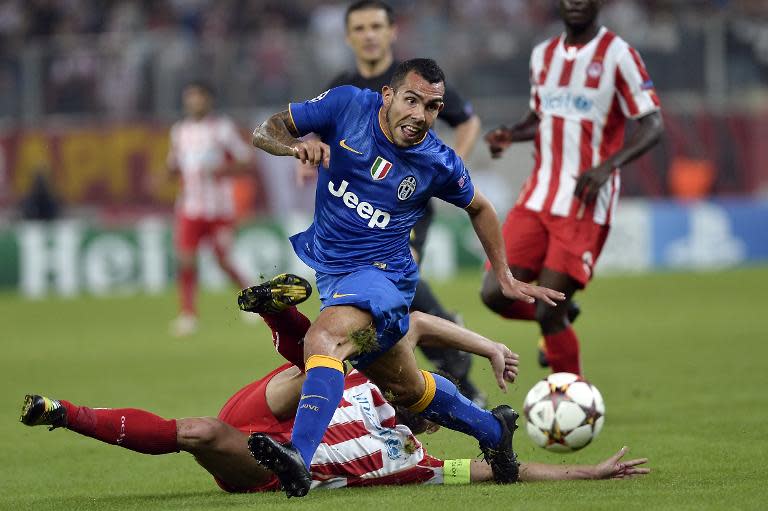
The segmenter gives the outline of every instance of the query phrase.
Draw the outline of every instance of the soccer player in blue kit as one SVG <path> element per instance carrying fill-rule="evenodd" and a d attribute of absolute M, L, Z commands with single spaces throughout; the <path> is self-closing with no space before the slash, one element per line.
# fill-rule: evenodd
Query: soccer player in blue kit
<path fill-rule="evenodd" d="M 460 394 L 453 383 L 439 375 L 419 370 L 413 352 L 396 342 L 408 331 L 408 311 L 419 275 L 408 246 L 409 233 L 433 195 L 466 210 L 506 297 L 533 302 L 536 298 L 552 305 L 565 297 L 559 292 L 515 280 L 508 269 L 497 213 L 485 196 L 475 189 L 463 161 L 430 130 L 443 104 L 445 74 L 431 59 L 411 59 L 400 64 L 381 94 L 348 86 L 334 88 L 307 102 L 290 104 L 288 110 L 273 115 L 253 132 L 253 145 L 273 155 L 291 156 L 321 167 L 318 178 L 314 222 L 306 231 L 290 237 L 297 256 L 315 271 L 322 304 L 320 314 L 306 334 L 304 344 L 306 377 L 290 443 L 282 444 L 258 432 L 249 437 L 249 448 L 255 459 L 275 472 L 288 496 L 305 496 L 311 483 L 308 467 L 343 394 L 345 359 L 381 387 L 394 402 L 434 422 L 476 437 L 498 483 L 518 480 L 518 463 L 511 444 L 518 414 L 506 404 L 487 412 Z M 320 138 L 302 141 L 297 137 L 313 132 Z M 373 343 L 360 341 L 375 329 Z"/>

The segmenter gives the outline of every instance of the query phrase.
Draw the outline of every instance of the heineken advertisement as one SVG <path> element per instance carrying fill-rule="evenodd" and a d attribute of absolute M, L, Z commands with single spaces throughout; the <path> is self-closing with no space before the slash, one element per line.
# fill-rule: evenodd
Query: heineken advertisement
<path fill-rule="evenodd" d="M 159 292 L 172 285 L 175 272 L 171 224 L 170 219 L 148 218 L 125 228 L 110 228 L 82 221 L 68 220 L 49 223 L 20 223 L 0 232 L 0 288 L 13 289 L 28 297 L 122 294 Z M 234 263 L 247 278 L 255 282 L 280 272 L 288 271 L 310 276 L 314 273 L 294 255 L 288 236 L 307 227 L 311 219 L 295 219 L 285 222 L 264 221 L 244 225 L 239 228 L 233 252 Z M 462 229 L 472 229 L 464 218 L 464 226 L 447 221 L 439 222 L 431 232 L 427 258 L 433 261 L 424 270 L 437 278 L 451 276 L 460 265 L 477 265 L 479 260 L 474 246 L 460 247 L 456 240 Z M 220 271 L 209 248 L 204 246 L 199 253 L 200 285 L 209 288 L 225 288 L 229 285 L 224 274 Z"/>
<path fill-rule="evenodd" d="M 0 229 L 0 288 L 15 290 L 27 297 L 152 293 L 163 291 L 173 283 L 174 261 L 170 219 L 146 218 L 133 225 L 117 228 L 81 221 L 67 220 L 50 223 L 19 223 Z M 597 275 L 613 271 L 632 272 L 660 269 L 702 270 L 768 262 L 768 201 L 722 201 L 685 204 L 629 200 L 621 204 L 606 246 L 597 266 Z M 244 275 L 255 282 L 279 272 L 289 271 L 309 276 L 313 273 L 294 256 L 288 236 L 309 226 L 310 218 L 290 218 L 279 221 L 261 221 L 243 225 L 239 228 L 233 254 L 234 262 Z M 462 267 L 480 271 L 483 260 L 482 250 L 466 216 L 452 208 L 440 212 L 429 234 L 422 271 L 433 279 L 449 278 Z M 228 286 L 209 249 L 202 249 L 199 256 L 201 282 L 204 287 L 215 288 Z"/>

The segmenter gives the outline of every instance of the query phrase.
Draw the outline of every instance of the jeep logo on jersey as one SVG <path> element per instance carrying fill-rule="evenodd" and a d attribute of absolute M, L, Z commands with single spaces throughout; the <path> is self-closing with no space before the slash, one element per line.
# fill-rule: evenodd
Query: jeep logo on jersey
<path fill-rule="evenodd" d="M 365 220 L 369 220 L 367 224 L 369 228 L 385 228 L 388 224 L 390 220 L 390 214 L 373 207 L 370 203 L 364 201 L 360 201 L 357 195 L 347 189 L 349 183 L 344 179 L 340 185 L 336 190 L 333 182 L 329 180 L 328 187 L 329 191 L 333 196 L 342 198 L 343 203 L 349 208 L 355 210 L 358 216 Z"/>
<path fill-rule="evenodd" d="M 392 163 L 378 156 L 374 162 L 370 170 L 372 178 L 375 180 L 380 180 L 384 179 L 392 167 Z"/>
<path fill-rule="evenodd" d="M 404 201 L 411 197 L 415 190 L 417 182 L 414 176 L 411 175 L 404 178 L 400 183 L 398 187 L 398 191 L 397 196 L 400 201 Z"/>

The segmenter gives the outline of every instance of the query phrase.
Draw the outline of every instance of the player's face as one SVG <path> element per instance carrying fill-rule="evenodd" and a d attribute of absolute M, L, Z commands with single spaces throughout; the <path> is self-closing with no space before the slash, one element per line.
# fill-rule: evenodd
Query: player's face
<path fill-rule="evenodd" d="M 391 46 L 396 36 L 396 29 L 394 25 L 390 24 L 386 12 L 382 9 L 373 8 L 350 12 L 348 20 L 346 41 L 355 54 L 356 58 L 369 62 L 373 62 L 381 60 L 391 53 Z"/>
<path fill-rule="evenodd" d="M 384 111 L 386 115 L 386 121 L 390 136 L 396 145 L 402 147 L 408 147 L 416 144 L 421 141 L 432 126 L 443 107 L 443 98 L 445 91 L 444 83 L 433 84 L 429 82 L 415 72 L 409 72 L 400 86 L 395 90 L 387 86 L 383 88 L 382 93 L 384 100 Z"/>
<path fill-rule="evenodd" d="M 586 28 L 595 22 L 597 16 L 603 0 L 560 0 L 559 7 L 561 17 L 567 26 L 577 30 Z"/>
<path fill-rule="evenodd" d="M 199 87 L 192 86 L 186 88 L 183 93 L 183 103 L 185 112 L 190 116 L 195 117 L 201 117 L 206 115 L 211 109 L 211 97 L 207 92 Z"/>

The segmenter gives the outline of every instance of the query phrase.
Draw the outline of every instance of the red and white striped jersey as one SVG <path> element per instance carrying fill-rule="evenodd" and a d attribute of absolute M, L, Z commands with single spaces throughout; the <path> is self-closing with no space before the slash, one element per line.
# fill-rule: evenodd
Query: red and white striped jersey
<path fill-rule="evenodd" d="M 182 188 L 176 204 L 177 211 L 186 217 L 210 220 L 221 219 L 231 219 L 234 215 L 234 204 L 232 180 L 228 178 L 215 177 L 213 173 L 226 164 L 228 157 L 242 163 L 250 160 L 252 153 L 250 146 L 242 139 L 233 121 L 227 117 L 210 115 L 200 120 L 187 119 L 177 122 L 171 129 L 171 145 L 168 160 L 169 166 L 178 168 L 181 173 L 181 182 Z"/>
<path fill-rule="evenodd" d="M 353 371 L 345 378 L 345 388 L 341 402 L 337 408 L 327 431 L 312 461 L 311 468 L 313 487 L 334 488 L 349 486 L 363 486 L 389 484 L 440 484 L 443 480 L 443 462 L 430 457 L 408 427 L 396 423 L 395 410 L 384 398 L 380 390 L 359 372 Z"/>
<path fill-rule="evenodd" d="M 535 142 L 535 166 L 518 199 L 518 204 L 535 211 L 545 211 L 558 216 L 582 216 L 602 225 L 609 223 L 619 195 L 620 173 L 618 168 L 600 190 L 596 203 L 585 209 L 573 195 L 578 175 L 603 161 L 623 147 L 626 120 L 641 117 L 659 109 L 659 101 L 652 82 L 637 51 L 612 32 L 603 27 L 590 42 L 580 47 L 566 47 L 564 34 L 537 45 L 531 54 L 530 67 L 531 89 L 530 108 L 539 115 L 540 122 Z"/>

